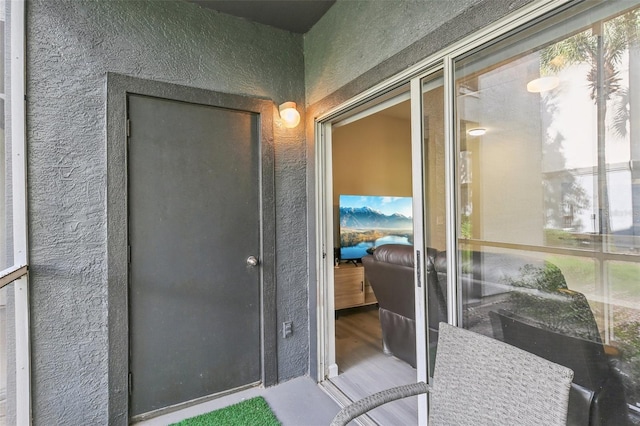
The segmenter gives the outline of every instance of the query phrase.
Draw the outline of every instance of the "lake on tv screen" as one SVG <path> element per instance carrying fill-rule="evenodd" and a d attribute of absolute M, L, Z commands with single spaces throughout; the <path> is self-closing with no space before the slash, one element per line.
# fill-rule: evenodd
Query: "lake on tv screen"
<path fill-rule="evenodd" d="M 387 244 L 398 244 L 411 245 L 411 243 L 406 236 L 401 236 L 389 235 L 372 242 L 359 242 L 356 246 L 344 247 L 341 248 L 341 259 L 347 260 L 348 259 L 359 259 L 368 254 L 367 249 Z"/>

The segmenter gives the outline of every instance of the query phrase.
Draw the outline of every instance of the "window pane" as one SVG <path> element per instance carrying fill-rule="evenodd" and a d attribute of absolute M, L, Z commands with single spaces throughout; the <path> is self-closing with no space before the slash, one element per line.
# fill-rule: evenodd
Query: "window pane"
<path fill-rule="evenodd" d="M 574 369 L 574 383 L 595 394 L 607 391 L 609 396 L 593 403 L 615 425 L 640 407 L 640 160 L 640 114 L 631 113 L 640 107 L 640 12 L 635 1 L 616 5 L 609 2 L 594 9 L 568 11 L 456 62 L 456 97 L 458 181 L 458 280 L 462 297 L 462 320 L 464 327 L 501 339 Z M 580 408 L 574 399 L 570 407 L 570 416 L 589 416 L 589 404 Z M 635 9 L 611 10 L 636 4 Z M 591 363 L 580 363 L 579 359 L 590 359 Z"/>

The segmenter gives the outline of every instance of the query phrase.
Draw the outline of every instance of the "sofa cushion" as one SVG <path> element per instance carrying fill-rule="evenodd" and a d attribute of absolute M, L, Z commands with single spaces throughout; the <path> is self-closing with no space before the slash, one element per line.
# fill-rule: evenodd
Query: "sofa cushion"
<path fill-rule="evenodd" d="M 377 261 L 406 266 L 413 268 L 414 266 L 414 259 L 413 246 L 411 245 L 388 244 L 377 247 L 373 255 Z"/>
<path fill-rule="evenodd" d="M 411 319 L 415 319 L 415 301 L 414 278 L 414 270 L 412 266 L 408 266 L 396 263 L 379 261 L 374 255 L 363 256 L 362 261 L 365 271 L 365 275 L 371 286 L 380 307 Z M 404 246 L 396 245 L 395 248 L 402 247 L 403 252 L 405 247 L 411 248 L 411 246 Z M 392 259 L 397 258 L 392 255 L 386 257 Z M 398 256 L 397 259 L 403 259 L 405 256 Z"/>

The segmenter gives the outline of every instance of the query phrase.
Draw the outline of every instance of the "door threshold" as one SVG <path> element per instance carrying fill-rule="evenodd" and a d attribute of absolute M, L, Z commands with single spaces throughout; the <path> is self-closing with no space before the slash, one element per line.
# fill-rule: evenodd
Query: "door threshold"
<path fill-rule="evenodd" d="M 145 413 L 134 416 L 130 418 L 130 424 L 142 422 L 157 417 L 177 411 L 188 408 L 239 392 L 258 387 L 263 383 L 260 381 L 245 385 L 213 394 L 197 398 L 192 400 L 162 408 Z"/>
<path fill-rule="evenodd" d="M 353 402 L 339 387 L 328 379 L 327 379 L 319 383 L 319 386 L 341 407 L 345 407 Z M 371 419 L 367 414 L 363 414 L 352 421 L 352 422 L 361 426 L 378 426 L 378 423 Z"/>

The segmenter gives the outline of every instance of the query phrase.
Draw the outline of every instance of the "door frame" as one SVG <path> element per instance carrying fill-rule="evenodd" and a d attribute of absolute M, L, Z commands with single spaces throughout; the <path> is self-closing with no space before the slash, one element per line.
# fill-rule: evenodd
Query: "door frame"
<path fill-rule="evenodd" d="M 426 361 L 426 293 L 424 289 L 424 275 L 419 271 L 424 270 L 424 256 L 422 256 L 424 225 L 422 220 L 424 213 L 422 169 L 423 165 L 422 140 L 421 78 L 438 71 L 438 69 L 431 69 L 416 76 L 402 76 L 385 85 L 366 92 L 316 119 L 315 123 L 315 151 L 316 165 L 315 186 L 316 204 L 318 213 L 316 217 L 316 260 L 318 309 L 316 318 L 318 326 L 317 379 L 331 395 L 345 405 L 351 400 L 328 380 L 338 375 L 338 367 L 336 363 L 334 283 L 333 272 L 333 251 L 334 229 L 333 206 L 332 133 L 332 124 L 374 112 L 388 101 L 407 94 L 411 104 L 412 194 L 413 202 L 414 258 L 417 266 L 415 272 L 415 300 L 417 348 L 416 381 L 428 381 Z M 426 411 L 426 395 L 419 395 L 419 413 L 421 417 Z"/>
<path fill-rule="evenodd" d="M 143 79 L 107 72 L 106 134 L 107 177 L 106 188 L 107 220 L 108 340 L 109 424 L 129 424 L 129 349 L 128 258 L 127 109 L 127 94 L 133 94 L 150 96 L 171 100 L 244 111 L 258 114 L 260 122 L 260 210 L 261 215 L 260 270 L 261 294 L 260 318 L 261 350 L 261 380 L 265 387 L 277 383 L 277 346 L 275 252 L 275 203 L 273 121 L 275 106 L 271 100 L 252 98 L 191 87 Z M 189 406 L 188 402 L 179 407 Z"/>

